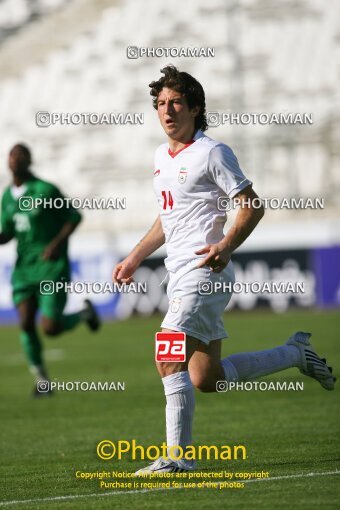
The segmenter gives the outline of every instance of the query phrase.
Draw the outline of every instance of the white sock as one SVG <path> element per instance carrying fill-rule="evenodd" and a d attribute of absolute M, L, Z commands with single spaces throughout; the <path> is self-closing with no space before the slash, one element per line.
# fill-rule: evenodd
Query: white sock
<path fill-rule="evenodd" d="M 284 345 L 272 349 L 254 352 L 234 354 L 220 361 L 225 371 L 226 381 L 243 381 L 250 380 L 280 371 L 288 368 L 295 367 L 300 365 L 300 353 L 298 348 L 293 345 Z"/>
<path fill-rule="evenodd" d="M 192 444 L 192 425 L 195 405 L 194 390 L 188 371 L 183 371 L 164 377 L 162 380 L 166 397 L 166 427 L 168 454 L 170 446 L 181 446 L 185 452 L 185 447 Z M 179 456 L 180 453 L 178 449 L 173 449 L 172 456 Z"/>
<path fill-rule="evenodd" d="M 46 373 L 46 371 L 44 367 L 40 365 L 30 365 L 29 369 L 32 374 L 34 377 L 37 383 L 40 381 L 48 381 L 48 377 Z"/>

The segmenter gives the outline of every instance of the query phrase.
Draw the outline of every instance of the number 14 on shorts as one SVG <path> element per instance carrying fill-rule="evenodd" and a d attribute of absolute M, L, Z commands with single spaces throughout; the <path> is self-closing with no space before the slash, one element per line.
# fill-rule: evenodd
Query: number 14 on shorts
<path fill-rule="evenodd" d="M 186 358 L 186 334 L 182 332 L 157 332 L 155 336 L 155 357 L 156 361 L 161 362 L 185 362 Z"/>

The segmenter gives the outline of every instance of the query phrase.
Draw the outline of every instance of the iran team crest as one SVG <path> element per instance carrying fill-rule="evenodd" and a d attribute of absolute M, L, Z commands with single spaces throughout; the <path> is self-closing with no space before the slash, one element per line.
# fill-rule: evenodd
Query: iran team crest
<path fill-rule="evenodd" d="M 180 184 L 184 184 L 186 182 L 187 176 L 187 169 L 185 167 L 181 167 L 178 176 L 178 181 Z"/>
<path fill-rule="evenodd" d="M 182 299 L 180 298 L 175 298 L 171 301 L 170 305 L 170 309 L 172 313 L 177 313 L 179 311 L 181 304 Z"/>

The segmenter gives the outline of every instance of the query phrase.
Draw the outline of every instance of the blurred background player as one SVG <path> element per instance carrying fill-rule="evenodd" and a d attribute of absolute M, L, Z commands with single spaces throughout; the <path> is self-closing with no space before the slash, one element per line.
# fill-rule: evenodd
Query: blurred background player
<path fill-rule="evenodd" d="M 263 216 L 265 209 L 252 206 L 253 199 L 258 199 L 251 182 L 244 175 L 233 152 L 229 147 L 206 136 L 205 93 L 200 83 L 188 73 L 180 72 L 172 65 L 161 70 L 164 76 L 150 84 L 153 103 L 168 140 L 157 149 L 155 156 L 154 188 L 161 213 L 152 228 L 128 256 L 113 270 L 113 280 L 119 282 L 130 282 L 135 271 L 143 260 L 165 243 L 167 251 L 166 267 L 170 275 L 168 287 L 169 309 L 162 323 L 162 332 L 185 332 L 187 354 L 185 362 L 157 362 L 157 368 L 163 382 L 166 399 L 167 448 L 180 446 L 185 453 L 185 447 L 192 444 L 192 425 L 195 404 L 194 386 L 204 392 L 215 392 L 218 381 L 247 381 L 293 367 L 299 368 L 302 373 L 314 378 L 328 391 L 334 388 L 334 379 L 325 361 L 316 354 L 309 342 L 310 333 L 296 332 L 285 344 L 268 350 L 240 353 L 221 359 L 221 339 L 228 337 L 221 318 L 233 292 L 213 291 L 215 283 L 232 284 L 235 280 L 230 256 L 249 236 Z M 175 472 L 193 469 L 193 462 L 160 458 L 148 467 L 139 470 L 136 474 L 156 472 Z M 218 209 L 218 197 L 237 197 L 242 203 L 232 226 L 226 234 L 222 231 L 226 221 L 225 212 Z M 199 291 L 202 282 L 211 286 L 211 292 L 203 294 Z M 178 456 L 179 450 L 172 454 Z"/>
<path fill-rule="evenodd" d="M 48 381 L 48 376 L 42 353 L 42 345 L 36 326 L 36 317 L 38 310 L 41 314 L 41 324 L 43 332 L 49 336 L 57 336 L 76 327 L 80 322 L 85 321 L 92 331 L 98 330 L 101 322 L 90 300 L 85 300 L 85 308 L 79 312 L 66 315 L 63 312 L 67 299 L 66 289 L 42 295 L 40 287 L 41 282 L 70 282 L 70 266 L 68 256 L 68 240 L 81 221 L 81 215 L 64 201 L 63 206 L 59 208 L 59 203 L 64 197 L 56 186 L 33 175 L 30 170 L 31 160 L 31 152 L 25 144 L 16 144 L 9 153 L 9 167 L 12 174 L 12 184 L 5 189 L 1 203 L 1 223 L 0 244 L 5 244 L 13 239 L 17 239 L 17 259 L 12 275 L 13 299 L 18 312 L 20 325 L 20 339 L 32 373 L 37 381 Z M 43 204 L 37 207 L 33 206 L 33 201 L 38 198 L 46 199 L 47 208 Z M 52 205 L 54 199 L 60 199 L 57 208 Z M 34 396 L 45 395 L 49 393 L 39 393 L 35 387 Z"/>

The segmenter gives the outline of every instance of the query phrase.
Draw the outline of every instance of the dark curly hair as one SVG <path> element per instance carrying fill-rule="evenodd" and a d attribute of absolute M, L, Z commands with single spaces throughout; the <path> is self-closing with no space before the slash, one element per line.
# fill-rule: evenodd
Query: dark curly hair
<path fill-rule="evenodd" d="M 195 118 L 195 131 L 199 129 L 205 132 L 208 128 L 206 113 L 205 94 L 202 85 L 191 75 L 185 72 L 180 72 L 174 65 L 169 65 L 161 69 L 161 73 L 165 75 L 157 81 L 153 81 L 148 85 L 151 89 L 150 94 L 153 98 L 153 106 L 156 110 L 158 109 L 157 100 L 159 94 L 164 87 L 174 90 L 184 95 L 187 101 L 188 106 L 190 110 L 196 106 L 200 107 L 199 113 Z"/>

